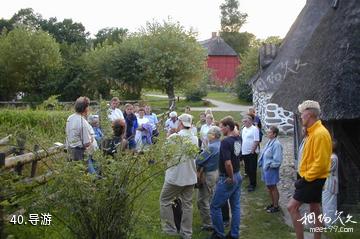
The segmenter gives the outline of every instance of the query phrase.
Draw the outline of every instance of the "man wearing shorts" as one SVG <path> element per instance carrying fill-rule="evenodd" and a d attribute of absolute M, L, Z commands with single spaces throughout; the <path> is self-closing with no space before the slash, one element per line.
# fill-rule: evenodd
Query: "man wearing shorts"
<path fill-rule="evenodd" d="M 287 207 L 292 219 L 297 238 L 298 239 L 304 239 L 303 226 L 299 209 L 299 207 L 304 203 L 310 204 L 310 212 L 315 214 L 315 227 L 321 227 L 322 225 L 318 218 L 321 212 L 320 208 L 322 192 L 322 188 L 329 173 L 330 167 L 330 158 L 332 151 L 332 144 L 330 135 L 327 129 L 322 124 L 319 118 L 320 112 L 320 107 L 319 102 L 308 100 L 298 106 L 298 109 L 301 114 L 302 125 L 306 128 L 307 138 L 303 148 L 301 160 L 298 171 L 300 178 L 295 183 L 295 192 L 293 197 L 288 203 Z M 321 233 L 319 232 L 314 232 L 314 239 L 321 239 Z"/>

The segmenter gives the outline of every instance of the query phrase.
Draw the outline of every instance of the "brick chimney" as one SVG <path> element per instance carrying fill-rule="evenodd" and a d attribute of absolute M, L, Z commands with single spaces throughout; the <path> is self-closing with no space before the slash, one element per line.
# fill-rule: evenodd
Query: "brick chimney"
<path fill-rule="evenodd" d="M 217 37 L 217 32 L 212 32 L 212 37 L 210 38 L 213 38 Z"/>

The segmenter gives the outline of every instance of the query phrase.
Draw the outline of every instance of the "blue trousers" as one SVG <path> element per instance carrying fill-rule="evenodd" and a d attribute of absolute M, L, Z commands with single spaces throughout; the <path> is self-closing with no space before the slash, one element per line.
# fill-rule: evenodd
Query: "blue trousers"
<path fill-rule="evenodd" d="M 220 238 L 225 238 L 225 231 L 223 222 L 222 211 L 221 209 L 227 202 L 228 199 L 230 203 L 232 217 L 231 220 L 231 229 L 230 233 L 232 237 L 237 238 L 239 237 L 240 217 L 240 198 L 242 178 L 239 172 L 234 174 L 235 183 L 231 184 L 226 183 L 226 177 L 220 176 L 218 180 L 213 198 L 211 203 L 210 210 L 211 217 L 213 226 L 215 231 Z"/>

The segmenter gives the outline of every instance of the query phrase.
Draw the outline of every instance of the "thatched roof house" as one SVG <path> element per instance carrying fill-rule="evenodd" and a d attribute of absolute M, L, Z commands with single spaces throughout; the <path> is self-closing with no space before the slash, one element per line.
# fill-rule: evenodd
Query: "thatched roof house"
<path fill-rule="evenodd" d="M 238 55 L 223 39 L 214 32 L 211 38 L 203 41 L 199 42 L 203 47 L 207 49 L 208 55 L 207 62 L 208 68 L 212 70 L 213 74 L 212 77 L 215 82 L 221 84 L 221 85 L 232 82 L 236 78 L 237 69 L 240 63 Z"/>
<path fill-rule="evenodd" d="M 287 34 L 279 48 L 277 48 L 273 45 L 264 45 L 260 50 L 260 67 L 259 72 L 248 83 L 252 85 L 253 93 L 253 101 L 258 113 L 262 120 L 265 127 L 276 125 L 282 133 L 291 134 L 293 131 L 293 112 L 285 110 L 280 106 L 271 102 L 270 99 L 274 93 L 278 90 L 281 84 L 288 74 L 297 72 L 306 66 L 306 62 L 299 61 L 301 55 L 308 43 L 321 20 L 326 13 L 331 10 L 330 0 L 308 0 Z"/>
<path fill-rule="evenodd" d="M 286 76 L 288 72 L 299 70 L 298 60 L 303 51 L 310 39 L 314 31 L 320 22 L 323 16 L 331 9 L 329 0 L 308 0 L 306 4 L 291 27 L 277 52 L 277 54 L 272 63 L 265 68 L 260 69 L 260 73 L 251 83 L 256 90 L 261 91 L 269 92 L 271 93 L 278 89 L 279 86 Z"/>
<path fill-rule="evenodd" d="M 297 106 L 305 99 L 312 99 L 318 101 L 322 107 L 322 119 L 326 120 L 347 119 L 356 119 L 360 118 L 360 1 L 348 0 L 346 1 L 341 1 L 337 10 L 332 10 L 325 16 L 313 35 L 309 43 L 300 58 L 300 62 L 305 62 L 307 65 L 295 74 L 290 72 L 280 86 L 279 90 L 275 92 L 270 101 L 280 103 L 282 107 L 292 111 L 297 111 Z"/>
<path fill-rule="evenodd" d="M 272 97 L 270 102 L 274 102 L 291 111 L 296 112 L 298 104 L 307 99 L 315 100 L 320 103 L 322 110 L 321 118 L 335 139 L 339 142 L 340 182 L 339 207 L 343 210 L 360 213 L 360 98 L 360 1 L 356 0 L 338 1 L 338 7 L 327 12 L 316 29 L 299 60 L 308 64 L 296 73 L 290 72 Z"/>

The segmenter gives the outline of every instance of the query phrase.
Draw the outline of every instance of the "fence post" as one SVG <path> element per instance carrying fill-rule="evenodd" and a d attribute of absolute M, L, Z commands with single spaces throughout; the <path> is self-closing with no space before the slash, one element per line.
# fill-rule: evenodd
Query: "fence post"
<path fill-rule="evenodd" d="M 5 238 L 5 235 L 3 234 L 4 222 L 4 217 L 3 208 L 2 204 L 1 204 L 3 200 L 2 190 L 0 187 L 0 238 Z M 0 171 L 5 165 L 5 153 L 0 153 Z"/>
<path fill-rule="evenodd" d="M 31 175 L 30 177 L 33 178 L 35 176 L 37 167 L 38 155 L 39 147 L 40 149 L 39 145 L 34 145 L 34 150 L 35 160 L 32 162 Z"/>
<path fill-rule="evenodd" d="M 17 142 L 18 149 L 16 153 L 16 155 L 20 155 L 24 154 L 25 149 L 26 137 L 25 135 L 20 135 L 22 136 L 18 136 L 16 140 Z M 22 174 L 23 166 L 23 164 L 19 164 L 15 167 L 15 171 L 20 175 Z"/>
<path fill-rule="evenodd" d="M 5 160 L 6 154 L 4 153 L 0 153 L 0 169 L 4 167 L 5 165 Z"/>

